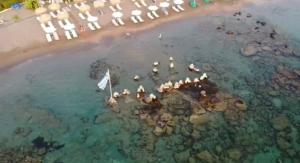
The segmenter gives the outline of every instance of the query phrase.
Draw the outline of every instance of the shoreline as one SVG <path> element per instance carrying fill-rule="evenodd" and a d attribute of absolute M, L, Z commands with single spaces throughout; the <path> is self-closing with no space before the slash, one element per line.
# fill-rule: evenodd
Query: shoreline
<path fill-rule="evenodd" d="M 30 59 L 38 57 L 45 55 L 50 52 L 54 52 L 54 53 L 71 48 L 77 46 L 83 46 L 86 44 L 97 44 L 110 37 L 116 38 L 128 33 L 137 35 L 144 31 L 150 30 L 161 25 L 172 22 L 184 20 L 182 19 L 187 18 L 192 18 L 192 16 L 196 16 L 198 14 L 202 14 L 202 16 L 210 15 L 218 13 L 226 13 L 235 11 L 241 9 L 243 6 L 253 4 L 254 1 L 248 0 L 240 0 L 242 1 L 224 2 L 218 2 L 214 4 L 203 6 L 201 2 L 201 6 L 195 9 L 186 7 L 186 11 L 179 13 L 171 13 L 171 15 L 162 17 L 153 21 L 148 20 L 142 24 L 137 25 L 132 23 L 127 23 L 126 26 L 120 27 L 115 27 L 111 24 L 107 24 L 103 26 L 101 30 L 94 32 L 87 32 L 81 33 L 79 38 L 74 40 L 66 41 L 68 40 L 61 40 L 50 44 L 38 42 L 24 48 L 16 48 L 10 51 L 6 52 L 0 52 L 0 73 L 9 69 L 14 66 L 24 62 Z"/>

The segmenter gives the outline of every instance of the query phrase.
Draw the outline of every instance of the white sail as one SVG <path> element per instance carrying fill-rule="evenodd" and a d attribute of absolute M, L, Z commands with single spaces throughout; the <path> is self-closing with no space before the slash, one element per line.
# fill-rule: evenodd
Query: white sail
<path fill-rule="evenodd" d="M 103 90 L 105 89 L 107 84 L 110 79 L 110 77 L 109 70 L 108 70 L 102 80 L 98 83 L 98 87 Z"/>

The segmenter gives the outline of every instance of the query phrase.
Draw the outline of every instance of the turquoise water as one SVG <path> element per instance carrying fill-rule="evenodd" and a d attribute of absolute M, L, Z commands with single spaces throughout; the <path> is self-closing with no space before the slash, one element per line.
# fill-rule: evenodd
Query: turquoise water
<path fill-rule="evenodd" d="M 290 71 L 300 69 L 299 57 L 266 54 L 247 57 L 240 54 L 240 50 L 246 43 L 256 39 L 260 39 L 260 34 L 251 35 L 252 28 L 257 27 L 256 20 L 267 21 L 267 28 L 276 28 L 279 34 L 279 41 L 285 40 L 299 54 L 300 41 L 297 5 L 300 5 L 298 1 L 292 0 L 284 5 L 279 1 L 274 0 L 242 9 L 242 20 L 238 22 L 232 14 L 218 14 L 210 16 L 200 16 L 186 20 L 176 21 L 139 34 L 133 34 L 116 39 L 108 38 L 102 42 L 59 52 L 55 55 L 50 53 L 42 57 L 32 59 L 16 66 L 0 74 L 0 127 L 1 159 L 5 160 L 2 154 L 5 150 L 25 148 L 32 146 L 32 141 L 39 136 L 48 141 L 56 141 L 64 147 L 39 155 L 45 162 L 62 162 L 66 163 L 89 162 L 222 162 L 300 162 L 300 136 L 299 87 L 295 90 L 289 90 L 284 87 L 274 88 L 276 84 L 274 77 L 280 64 Z M 215 120 L 190 129 L 199 132 L 197 137 L 187 133 L 184 126 L 193 127 L 185 122 L 176 127 L 173 135 L 158 137 L 152 133 L 153 129 L 133 113 L 135 109 L 136 102 L 130 103 L 120 103 L 121 113 L 112 112 L 105 104 L 105 100 L 109 95 L 108 90 L 98 92 L 96 86 L 98 81 L 89 78 L 90 65 L 98 59 L 104 59 L 108 64 L 119 66 L 120 79 L 114 90 L 120 91 L 125 88 L 135 92 L 139 84 L 143 84 L 148 92 L 159 93 L 154 90 L 163 82 L 182 79 L 187 76 L 194 77 L 201 75 L 187 71 L 187 66 L 192 62 L 203 71 L 207 72 L 210 80 L 216 83 L 221 91 L 243 99 L 247 105 L 247 110 L 243 113 L 241 121 L 231 123 L 226 113 L 210 113 Z M 151 76 L 152 62 L 157 60 L 161 62 L 158 80 L 153 81 Z M 168 69 L 169 56 L 175 57 L 175 69 L 178 73 L 170 73 Z M 144 79 L 137 83 L 131 80 L 135 73 L 139 75 Z M 241 36 L 226 35 L 226 31 L 242 32 Z M 288 79 L 299 85 L 300 77 L 294 74 L 295 78 Z M 215 29 L 223 24 L 225 25 L 225 32 Z M 282 129 L 276 129 L 276 125 L 288 124 Z M 252 13 L 252 18 L 245 18 L 247 12 Z M 164 36 L 161 40 L 157 38 L 160 32 Z M 200 156 L 203 151 L 207 151 L 204 158 Z M 16 132 L 18 128 L 22 128 L 22 132 Z M 133 94 L 130 98 L 135 99 Z"/>

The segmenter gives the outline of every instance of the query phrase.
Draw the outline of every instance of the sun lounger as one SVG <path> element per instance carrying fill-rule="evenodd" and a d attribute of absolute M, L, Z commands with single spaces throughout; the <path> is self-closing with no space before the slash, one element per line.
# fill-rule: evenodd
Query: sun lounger
<path fill-rule="evenodd" d="M 74 5 L 78 10 L 80 8 L 80 4 L 79 6 L 76 2 Z"/>
<path fill-rule="evenodd" d="M 139 8 L 141 8 L 141 4 L 140 6 L 139 2 L 135 1 L 137 2 L 134 2 L 135 6 Z"/>
<path fill-rule="evenodd" d="M 65 31 L 65 36 L 66 36 L 68 40 L 72 39 L 71 35 L 69 31 Z"/>
<path fill-rule="evenodd" d="M 94 26 L 90 23 L 88 23 L 88 26 L 90 30 L 94 31 L 95 30 Z"/>
<path fill-rule="evenodd" d="M 137 16 L 137 18 L 139 21 L 140 22 L 144 22 L 144 21 L 141 16 Z"/>
<path fill-rule="evenodd" d="M 78 36 L 75 30 L 73 30 L 75 29 L 71 30 L 71 32 L 74 38 L 77 38 Z"/>
<path fill-rule="evenodd" d="M 177 5 L 177 8 L 182 11 L 184 11 L 184 9 L 181 5 Z"/>
<path fill-rule="evenodd" d="M 131 16 L 131 19 L 133 23 L 138 23 L 138 22 L 134 16 Z"/>
<path fill-rule="evenodd" d="M 122 10 L 121 6 L 119 5 L 121 4 L 117 4 L 116 7 L 118 10 Z"/>
<path fill-rule="evenodd" d="M 118 21 L 120 25 L 123 25 L 121 26 L 125 25 L 125 24 L 121 18 L 117 18 Z"/>
<path fill-rule="evenodd" d="M 150 12 L 147 13 L 148 19 L 149 17 L 152 21 L 154 18 Z"/>
<path fill-rule="evenodd" d="M 60 20 L 59 19 L 58 23 L 61 28 L 64 28 L 64 25 L 62 21 Z"/>
<path fill-rule="evenodd" d="M 109 7 L 114 13 L 116 10 L 113 6 L 109 6 Z"/>
<path fill-rule="evenodd" d="M 67 26 L 72 26 L 72 28 L 75 28 L 75 25 L 68 20 L 70 19 L 64 19 L 66 23 Z"/>
<path fill-rule="evenodd" d="M 119 25 L 115 19 L 112 19 L 112 22 L 114 26 L 119 26 Z"/>
<path fill-rule="evenodd" d="M 157 18 L 159 18 L 159 15 L 155 12 L 157 11 L 152 11 L 152 14 Z"/>
<path fill-rule="evenodd" d="M 102 28 L 101 27 L 98 23 L 99 22 L 93 22 L 93 25 L 98 29 Z"/>
<path fill-rule="evenodd" d="M 46 38 L 48 42 L 52 42 L 52 40 L 51 35 L 47 33 L 46 36 Z"/>
<path fill-rule="evenodd" d="M 50 14 L 53 18 L 57 18 L 57 14 L 53 13 L 55 12 L 50 12 Z"/>
<path fill-rule="evenodd" d="M 141 4 L 146 7 L 147 5 L 144 0 L 140 0 Z"/>
<path fill-rule="evenodd" d="M 53 32 L 53 36 L 55 40 L 59 40 L 59 36 L 58 36 L 57 32 Z"/>
<path fill-rule="evenodd" d="M 84 20 L 86 19 L 84 15 L 81 13 L 78 14 L 81 19 Z"/>
<path fill-rule="evenodd" d="M 52 22 L 50 21 L 48 21 L 48 24 L 50 28 L 55 28 Z"/>
<path fill-rule="evenodd" d="M 179 12 L 181 11 L 177 8 L 175 7 L 177 6 L 172 6 L 172 8 L 175 12 Z"/>
<path fill-rule="evenodd" d="M 36 18 L 40 23 L 40 17 L 36 17 Z"/>

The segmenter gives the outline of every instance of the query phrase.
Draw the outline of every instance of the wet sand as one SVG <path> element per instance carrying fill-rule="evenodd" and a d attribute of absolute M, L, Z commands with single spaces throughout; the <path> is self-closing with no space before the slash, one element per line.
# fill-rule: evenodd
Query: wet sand
<path fill-rule="evenodd" d="M 250 0 L 241 0 L 243 1 L 227 2 L 218 2 L 214 4 L 207 5 L 201 4 L 201 6 L 196 9 L 193 9 L 188 6 L 188 4 L 185 4 L 186 12 L 176 13 L 172 11 L 170 15 L 165 17 L 161 16 L 161 18 L 152 21 L 145 18 L 146 22 L 137 25 L 132 23 L 127 20 L 125 27 L 113 27 L 111 23 L 105 24 L 100 31 L 94 32 L 87 32 L 81 33 L 79 39 L 69 41 L 63 40 L 59 41 L 49 44 L 37 39 L 34 43 L 28 44 L 25 38 L 19 47 L 7 52 L 0 53 L 0 71 L 4 70 L 29 59 L 46 54 L 47 52 L 51 52 L 55 53 L 57 51 L 67 49 L 78 46 L 83 46 L 87 44 L 96 44 L 101 43 L 101 40 L 108 38 L 116 38 L 127 33 L 133 34 L 137 34 L 144 31 L 149 30 L 155 27 L 164 23 L 177 21 L 181 19 L 186 19 L 194 16 L 199 14 L 204 15 L 212 15 L 216 13 L 223 13 L 236 11 L 243 6 L 248 5 L 254 2 Z M 18 37 L 13 36 L 9 39 L 18 39 Z M 110 17 L 110 14 L 107 14 L 105 18 Z M 24 24 L 24 22 L 20 22 L 18 25 Z M 39 33 L 37 37 L 41 37 Z M 16 45 L 10 45 L 13 47 Z"/>

